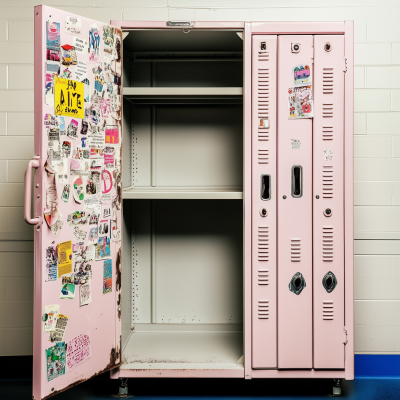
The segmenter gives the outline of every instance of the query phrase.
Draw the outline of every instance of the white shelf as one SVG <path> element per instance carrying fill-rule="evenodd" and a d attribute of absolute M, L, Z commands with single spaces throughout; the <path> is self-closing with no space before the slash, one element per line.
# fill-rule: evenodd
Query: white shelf
<path fill-rule="evenodd" d="M 243 333 L 231 331 L 207 332 L 171 332 L 166 331 L 162 332 L 132 332 L 123 350 L 122 355 L 124 362 L 120 368 L 125 369 L 237 369 L 243 369 Z"/>
<path fill-rule="evenodd" d="M 122 193 L 123 199 L 243 199 L 243 192 L 241 187 L 231 187 L 209 188 L 184 188 L 168 187 L 170 188 L 162 187 L 143 187 L 139 188 L 134 186 L 123 189 Z"/>
<path fill-rule="evenodd" d="M 149 96 L 243 96 L 243 87 L 123 87 L 123 95 L 128 97 Z"/>

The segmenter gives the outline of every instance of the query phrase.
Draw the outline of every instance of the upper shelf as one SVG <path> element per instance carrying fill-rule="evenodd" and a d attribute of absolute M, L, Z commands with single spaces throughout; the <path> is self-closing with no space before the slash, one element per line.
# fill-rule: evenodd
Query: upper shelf
<path fill-rule="evenodd" d="M 136 187 L 132 186 L 124 189 L 122 195 L 123 199 L 242 199 L 243 197 L 242 187 L 224 187 L 202 188 L 169 187 Z"/>
<path fill-rule="evenodd" d="M 187 99 L 238 99 L 242 100 L 243 92 L 243 87 L 123 87 L 123 93 L 124 97 L 130 99 L 180 99 L 178 98 Z"/>

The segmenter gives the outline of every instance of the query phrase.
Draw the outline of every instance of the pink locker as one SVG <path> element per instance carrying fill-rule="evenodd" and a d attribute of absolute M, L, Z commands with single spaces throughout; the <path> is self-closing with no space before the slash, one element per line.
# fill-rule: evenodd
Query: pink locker
<path fill-rule="evenodd" d="M 344 253 L 344 156 L 344 114 L 346 105 L 344 101 L 345 74 L 346 67 L 344 57 L 344 37 L 340 35 L 315 35 L 314 40 L 315 57 L 314 62 L 314 90 L 315 112 L 313 127 L 313 268 L 314 350 L 314 369 L 344 368 L 344 349 L 343 344 L 346 340 L 345 336 L 344 303 L 345 298 Z"/>
<path fill-rule="evenodd" d="M 296 66 L 303 66 L 305 71 L 312 71 L 313 53 L 313 35 L 280 35 L 278 39 L 278 139 L 277 148 L 278 168 L 278 219 L 277 236 L 278 242 L 278 367 L 283 369 L 312 369 L 312 364 L 312 209 L 312 118 L 289 119 L 289 100 L 294 94 Z"/>
<path fill-rule="evenodd" d="M 276 151 L 276 137 L 277 129 L 276 108 L 277 42 L 277 36 L 258 35 L 253 37 L 252 44 L 253 51 L 252 56 L 253 99 L 252 120 L 252 150 L 253 154 L 252 171 L 252 192 L 253 200 L 252 220 L 253 224 L 252 229 L 253 240 L 252 246 L 252 368 L 277 368 L 277 355 L 276 351 L 277 339 L 277 290 L 276 225 L 276 200 L 277 196 Z"/>
<path fill-rule="evenodd" d="M 45 6 L 35 7 L 35 155 L 28 165 L 25 181 L 25 221 L 34 226 L 35 254 L 33 399 L 46 399 L 110 369 L 112 379 L 133 377 L 354 378 L 353 301 L 353 22 L 273 22 L 113 21 L 108 25 Z M 74 302 L 66 288 L 58 266 L 79 261 L 76 254 L 89 231 L 80 221 L 96 201 L 81 202 L 75 173 L 83 174 L 87 196 L 95 193 L 79 160 L 86 159 L 82 147 L 104 140 L 108 163 L 90 164 L 90 171 L 100 168 L 101 214 L 108 217 L 107 205 L 111 206 L 110 242 L 96 243 L 91 279 L 92 295 L 90 301 L 80 285 Z M 52 96 L 55 74 L 70 81 L 71 91 L 76 82 L 85 83 L 84 116 L 55 118 L 59 112 Z M 42 320 L 48 306 L 59 304 L 61 317 L 68 319 L 63 341 L 50 342 Z M 182 290 L 186 297 L 168 287 L 164 293 L 156 275 L 166 271 L 157 267 L 158 250 L 172 259 L 169 284 Z M 61 151 L 68 160 L 67 178 L 49 167 L 58 131 L 63 138 Z M 301 80 L 311 87 L 312 103 L 303 102 L 297 110 L 291 103 L 291 95 Z M 177 324 L 164 318 L 171 300 L 170 319 L 178 318 L 181 309 L 196 310 Z M 170 50 L 167 32 L 180 33 Z M 101 131 L 98 118 L 109 128 L 102 137 L 93 137 Z M 176 274 L 179 257 L 187 257 L 180 274 Z M 181 184 L 156 186 L 160 178 Z M 66 181 L 72 185 L 70 200 L 64 192 Z M 171 129 L 174 116 L 181 116 L 177 129 Z M 36 169 L 32 198 L 31 189 L 32 167 Z M 177 236 L 186 247 L 176 251 Z M 184 279 L 192 267 L 195 273 L 189 281 Z M 98 157 L 97 150 L 89 151 L 90 160 Z M 138 262 L 152 268 L 135 270 Z M 210 33 L 221 33 L 217 40 L 210 40 Z M 193 132 L 188 120 L 201 127 Z M 106 264 L 111 266 L 112 279 L 107 275 Z M 215 60 L 215 74 L 207 69 Z M 168 157 L 160 159 L 165 144 Z M 181 201 L 174 209 L 163 206 Z M 187 72 L 200 61 L 195 73 Z M 184 166 L 178 164 L 183 151 Z M 124 59 L 125 51 L 135 55 Z M 198 268 L 198 260 L 208 260 Z M 127 393 L 123 383 L 119 393 Z M 297 111 L 303 118 L 292 118 Z M 181 234 L 182 225 L 189 233 Z"/>

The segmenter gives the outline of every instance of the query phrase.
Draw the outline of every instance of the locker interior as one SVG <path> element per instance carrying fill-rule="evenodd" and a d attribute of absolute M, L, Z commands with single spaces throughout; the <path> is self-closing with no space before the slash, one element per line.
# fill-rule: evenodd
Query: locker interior
<path fill-rule="evenodd" d="M 243 368 L 243 205 L 241 199 L 178 199 L 124 199 L 122 318 L 122 369 L 147 368 L 151 369 L 178 368 Z M 124 41 L 124 87 L 166 87 L 169 94 L 156 96 L 124 96 L 123 112 L 124 124 L 123 184 L 125 190 L 149 190 L 242 191 L 243 181 L 243 96 L 211 96 L 187 95 L 181 97 L 174 94 L 174 88 L 223 87 L 243 88 L 243 42 L 235 31 L 190 31 L 139 30 L 131 31 Z"/>

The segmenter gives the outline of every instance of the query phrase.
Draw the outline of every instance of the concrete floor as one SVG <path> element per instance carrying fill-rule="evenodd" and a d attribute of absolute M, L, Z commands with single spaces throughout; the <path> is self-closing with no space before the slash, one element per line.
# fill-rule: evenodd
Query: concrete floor
<path fill-rule="evenodd" d="M 250 399 L 255 400 L 262 399 L 279 400 L 300 399 L 311 399 L 315 400 L 331 398 L 332 384 L 330 380 L 255 380 L 249 381 L 225 379 L 215 380 L 203 379 L 129 379 L 129 394 L 135 396 L 135 400 L 205 400 L 229 400 Z M 355 381 L 343 382 L 342 387 L 342 399 L 361 400 L 371 399 L 378 400 L 400 400 L 400 379 L 356 379 Z M 73 400 L 110 399 L 115 398 L 118 391 L 118 381 L 109 379 L 106 374 L 86 382 L 54 397 L 55 400 Z M 31 400 L 32 381 L 28 378 L 20 379 L 0 379 L 0 400 Z"/>
<path fill-rule="evenodd" d="M 141 379 L 129 379 L 129 394 L 135 396 L 135 400 L 257 400 L 266 399 L 271 400 L 310 399 L 315 400 L 331 398 L 333 382 L 332 380 L 275 380 L 213 379 Z M 32 357 L 0 357 L 0 400 L 32 400 Z M 360 379 L 342 382 L 342 399 L 361 400 L 400 400 L 400 374 L 398 379 Z M 117 397 L 119 381 L 109 379 L 109 373 L 105 373 L 54 397 L 55 400 L 92 400 L 111 399 Z"/>

